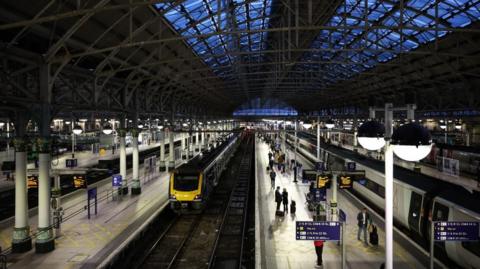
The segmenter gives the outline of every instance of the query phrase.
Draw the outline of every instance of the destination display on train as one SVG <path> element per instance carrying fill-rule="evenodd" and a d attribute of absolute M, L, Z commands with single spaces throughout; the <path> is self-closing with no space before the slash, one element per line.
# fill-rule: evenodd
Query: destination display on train
<path fill-rule="evenodd" d="M 435 241 L 479 241 L 479 222 L 473 222 L 451 221 L 440 221 L 438 222 L 434 222 L 434 237 Z"/>
<path fill-rule="evenodd" d="M 332 221 L 296 221 L 296 240 L 312 240 L 335 241 L 340 241 L 341 224 L 340 222 Z"/>

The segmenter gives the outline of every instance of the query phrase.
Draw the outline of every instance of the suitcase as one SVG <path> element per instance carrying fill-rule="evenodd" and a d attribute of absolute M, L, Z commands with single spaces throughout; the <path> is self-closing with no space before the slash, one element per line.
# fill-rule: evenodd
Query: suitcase
<path fill-rule="evenodd" d="M 284 217 L 285 213 L 284 211 L 278 210 L 276 212 L 276 216 L 283 217 Z"/>
<path fill-rule="evenodd" d="M 291 214 L 295 214 L 296 212 L 296 205 L 295 201 L 292 200 L 290 206 L 290 212 Z"/>
<path fill-rule="evenodd" d="M 370 231 L 370 244 L 374 245 L 378 245 L 378 237 L 377 228 L 375 227 L 374 226 L 371 233 Z"/>

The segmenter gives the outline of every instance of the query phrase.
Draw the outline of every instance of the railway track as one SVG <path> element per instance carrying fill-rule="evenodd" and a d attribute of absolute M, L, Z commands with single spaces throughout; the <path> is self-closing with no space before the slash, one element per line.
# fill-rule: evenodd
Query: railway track
<path fill-rule="evenodd" d="M 200 215 L 179 215 L 174 218 L 165 230 L 157 239 L 153 245 L 145 252 L 142 259 L 135 261 L 135 268 L 187 268 L 191 269 L 200 268 L 209 268 L 220 235 L 228 225 L 227 216 L 235 217 L 234 212 L 240 212 L 243 216 L 246 212 L 245 208 L 248 195 L 248 182 L 250 178 L 252 157 L 253 154 L 252 137 L 248 137 L 246 143 L 242 143 L 240 150 L 232 159 L 222 179 L 209 199 L 206 207 Z M 243 236 L 243 229 L 244 225 L 240 224 L 241 228 L 237 228 Z M 241 222 L 245 222 L 245 217 L 243 217 Z M 242 240 L 238 243 L 242 246 Z M 238 257 L 242 257 L 239 253 Z"/>

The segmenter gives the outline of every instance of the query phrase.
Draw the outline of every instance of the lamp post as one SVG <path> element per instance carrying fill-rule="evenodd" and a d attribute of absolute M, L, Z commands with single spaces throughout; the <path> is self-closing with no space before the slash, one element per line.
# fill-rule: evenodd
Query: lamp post
<path fill-rule="evenodd" d="M 432 145 L 429 133 L 424 127 L 414 123 L 405 124 L 397 129 L 393 133 L 393 106 L 391 103 L 385 104 L 385 126 L 375 121 L 369 121 L 361 125 L 358 130 L 358 141 L 362 147 L 368 150 L 378 150 L 385 146 L 385 227 L 385 269 L 393 269 L 393 169 L 394 163 L 393 156 L 394 152 L 398 157 L 408 161 L 417 161 L 423 159 L 429 154 Z"/>
<path fill-rule="evenodd" d="M 75 158 L 75 135 L 79 135 L 83 132 L 82 128 L 78 125 L 75 125 L 72 129 L 72 158 Z M 73 126 L 73 122 L 72 120 L 72 124 Z"/>

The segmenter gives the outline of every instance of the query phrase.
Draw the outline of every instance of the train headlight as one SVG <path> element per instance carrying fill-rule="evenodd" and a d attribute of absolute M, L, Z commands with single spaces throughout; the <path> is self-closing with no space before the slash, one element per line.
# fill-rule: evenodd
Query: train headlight
<path fill-rule="evenodd" d="M 196 194 L 195 199 L 201 199 L 201 195 L 197 195 Z"/>
<path fill-rule="evenodd" d="M 176 196 L 174 195 L 170 195 L 170 199 L 176 199 Z"/>

